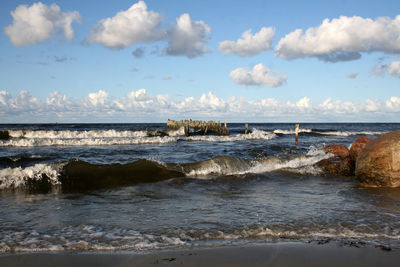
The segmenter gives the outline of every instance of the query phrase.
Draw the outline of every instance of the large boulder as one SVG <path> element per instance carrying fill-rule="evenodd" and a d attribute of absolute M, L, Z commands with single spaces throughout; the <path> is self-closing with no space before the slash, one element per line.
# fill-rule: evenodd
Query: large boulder
<path fill-rule="evenodd" d="M 363 136 L 356 139 L 351 146 L 350 151 L 350 156 L 353 161 L 356 161 L 358 156 L 362 150 L 371 139 L 365 136 Z"/>
<path fill-rule="evenodd" d="M 324 147 L 324 151 L 327 153 L 330 153 L 341 158 L 345 158 L 349 156 L 350 154 L 349 149 L 346 147 L 342 145 L 329 145 Z"/>
<path fill-rule="evenodd" d="M 400 186 L 400 130 L 395 131 L 383 134 L 379 137 L 368 142 L 362 150 L 357 159 L 355 174 L 360 183 L 365 186 L 378 187 L 396 187 Z"/>
<path fill-rule="evenodd" d="M 341 158 L 337 156 L 322 160 L 316 163 L 317 166 L 321 168 L 324 172 L 324 173 L 328 175 L 332 175 L 337 176 L 335 175 L 348 176 L 353 176 L 354 174 L 354 162 L 349 158 L 351 157 Z"/>

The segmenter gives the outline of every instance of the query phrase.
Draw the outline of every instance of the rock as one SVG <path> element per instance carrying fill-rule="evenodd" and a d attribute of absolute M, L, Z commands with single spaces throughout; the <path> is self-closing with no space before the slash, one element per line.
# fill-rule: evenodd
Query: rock
<path fill-rule="evenodd" d="M 352 144 L 350 150 L 350 156 L 353 161 L 356 161 L 358 156 L 362 150 L 365 146 L 371 139 L 365 136 L 364 136 L 356 139 Z"/>
<path fill-rule="evenodd" d="M 331 175 L 352 176 L 354 175 L 354 161 L 352 161 L 350 157 L 340 158 L 342 157 L 337 156 L 319 161 L 316 165 L 321 168 L 322 168 L 325 173 L 326 174 Z"/>
<path fill-rule="evenodd" d="M 396 187 L 400 186 L 400 130 L 395 131 L 383 134 L 367 143 L 357 158 L 355 174 L 360 183 L 365 186 L 378 187 Z"/>
<path fill-rule="evenodd" d="M 0 133 L 0 140 L 6 140 L 10 139 L 10 136 L 8 131 L 6 130 L 1 130 Z"/>
<path fill-rule="evenodd" d="M 350 154 L 348 148 L 342 145 L 329 145 L 324 147 L 324 151 L 327 153 L 331 153 L 341 158 L 345 158 L 349 156 Z"/>

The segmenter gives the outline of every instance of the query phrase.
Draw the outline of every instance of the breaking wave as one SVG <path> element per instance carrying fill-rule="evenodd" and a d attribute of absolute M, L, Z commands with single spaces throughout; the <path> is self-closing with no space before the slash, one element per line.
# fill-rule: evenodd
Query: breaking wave
<path fill-rule="evenodd" d="M 331 155 L 326 153 L 320 149 L 313 148 L 305 155 L 299 155 L 290 159 L 283 160 L 278 158 L 273 157 L 255 160 L 247 160 L 226 156 L 220 156 L 207 160 L 182 166 L 183 172 L 190 176 L 226 175 L 237 175 L 249 173 L 263 173 L 281 170 L 303 174 L 307 173 L 315 175 L 321 173 L 320 169 L 314 166 L 314 164 L 323 159 L 331 157 Z"/>
<path fill-rule="evenodd" d="M 192 163 L 182 164 L 164 163 L 152 160 L 142 159 L 126 164 L 93 164 L 76 159 L 72 159 L 67 162 L 62 163 L 44 164 L 37 164 L 24 168 L 19 167 L 15 168 L 7 168 L 0 170 L 0 189 L 15 189 L 25 187 L 44 190 L 52 186 L 60 186 L 63 191 L 82 191 L 133 185 L 140 183 L 146 183 L 157 182 L 173 178 L 188 177 L 211 178 L 223 175 L 239 175 L 251 173 L 263 173 L 281 170 L 296 173 L 320 174 L 320 169 L 313 165 L 323 159 L 330 157 L 330 155 L 318 149 L 312 149 L 305 155 L 300 155 L 290 159 L 284 160 L 273 157 L 255 160 L 243 159 L 227 156 L 218 156 L 208 160 Z"/>
<path fill-rule="evenodd" d="M 242 240 L 246 241 L 271 239 L 276 240 L 304 240 L 309 242 L 315 240 L 334 240 L 341 241 L 343 245 L 354 240 L 361 243 L 366 242 L 376 246 L 386 246 L 387 242 L 394 243 L 400 239 L 400 232 L 396 229 L 387 230 L 385 226 L 371 232 L 362 225 L 349 224 L 346 228 L 339 224 L 317 225 L 313 222 L 306 225 L 283 226 L 279 225 L 253 225 L 230 229 L 186 230 L 171 230 L 164 233 L 144 233 L 130 229 L 115 228 L 107 229 L 93 225 L 82 225 L 65 227 L 58 230 L 56 234 L 41 233 L 35 230 L 14 232 L 10 231 L 4 231 L 0 233 L 1 242 L 0 247 L 0 253 L 21 252 L 52 252 L 75 251 L 85 251 L 150 250 L 180 247 L 186 247 L 203 245 L 207 246 L 208 240 L 213 242 L 209 244 L 228 244 L 233 241 Z"/>
<path fill-rule="evenodd" d="M 344 136 L 363 135 L 379 135 L 385 133 L 384 131 L 328 131 L 320 130 L 316 129 L 300 128 L 298 133 L 302 133 L 314 135 L 339 136 Z M 293 129 L 277 129 L 272 131 L 273 133 L 283 135 L 295 134 L 295 130 Z"/>
<path fill-rule="evenodd" d="M 324 135 L 342 136 L 346 136 L 361 135 L 380 135 L 386 132 L 374 131 L 327 131 L 325 132 L 316 132 L 317 134 Z"/>
<path fill-rule="evenodd" d="M 157 130 L 151 131 L 142 130 L 140 131 L 118 131 L 114 130 L 82 131 L 57 131 L 51 130 L 47 131 L 39 130 L 9 130 L 8 132 L 10 139 L 0 140 L 0 146 L 21 147 L 56 146 L 97 146 L 120 145 L 160 144 L 174 143 L 180 141 L 226 142 L 250 140 L 269 140 L 277 136 L 273 133 L 255 129 L 249 134 L 239 134 L 228 136 L 206 135 L 197 135 L 185 137 L 183 127 L 177 130 L 166 131 L 166 132 Z"/>

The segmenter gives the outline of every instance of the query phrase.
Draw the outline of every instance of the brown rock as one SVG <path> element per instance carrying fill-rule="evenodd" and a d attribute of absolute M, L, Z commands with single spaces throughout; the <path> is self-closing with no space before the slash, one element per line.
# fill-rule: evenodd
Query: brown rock
<path fill-rule="evenodd" d="M 396 187 L 400 186 L 400 130 L 395 131 L 383 134 L 379 137 L 368 142 L 357 158 L 355 175 L 363 186 L 381 187 Z"/>
<path fill-rule="evenodd" d="M 349 152 L 348 148 L 342 145 L 329 145 L 324 147 L 324 151 L 327 153 L 331 153 L 335 155 L 340 157 L 341 158 L 345 158 L 349 156 L 350 155 Z"/>
<path fill-rule="evenodd" d="M 333 157 L 319 161 L 316 165 L 321 168 L 322 168 L 325 173 L 326 174 L 331 175 L 352 176 L 354 175 L 354 161 L 353 161 L 348 157 L 343 158 L 336 156 L 337 157 Z"/>
<path fill-rule="evenodd" d="M 365 136 L 364 136 L 356 139 L 351 146 L 350 151 L 350 156 L 353 161 L 356 161 L 358 156 L 359 155 L 361 151 L 365 146 L 371 139 Z"/>

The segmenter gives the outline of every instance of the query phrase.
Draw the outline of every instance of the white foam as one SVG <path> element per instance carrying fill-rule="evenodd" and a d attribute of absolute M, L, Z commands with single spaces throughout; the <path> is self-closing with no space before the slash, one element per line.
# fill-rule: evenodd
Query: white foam
<path fill-rule="evenodd" d="M 295 129 L 287 129 L 289 130 L 281 129 L 277 129 L 273 131 L 274 133 L 279 134 L 295 134 Z M 299 133 L 305 132 L 307 133 L 311 133 L 313 129 L 301 128 L 299 129 Z"/>
<path fill-rule="evenodd" d="M 9 130 L 9 135 L 14 138 L 18 138 L 39 139 L 43 138 L 46 139 L 73 139 L 80 138 L 78 139 L 97 138 L 132 138 L 148 136 L 146 131 L 132 131 L 100 130 L 79 131 L 59 130 L 61 131 L 52 130 Z"/>
<path fill-rule="evenodd" d="M 208 135 L 202 136 L 190 136 L 185 138 L 186 140 L 191 141 L 198 141 L 217 142 L 232 142 L 236 141 L 255 140 L 269 140 L 274 138 L 277 136 L 273 133 L 264 131 L 256 129 L 253 129 L 251 133 L 247 134 L 239 134 L 227 136 Z"/>
<path fill-rule="evenodd" d="M 312 146 L 306 155 L 301 155 L 291 159 L 283 160 L 276 158 L 267 158 L 258 160 L 254 160 L 250 162 L 228 157 L 218 157 L 189 166 L 186 171 L 186 176 L 198 177 L 216 174 L 221 175 L 237 175 L 249 173 L 265 173 L 279 170 L 283 170 L 301 174 L 311 174 L 316 175 L 321 173 L 321 169 L 315 166 L 316 163 L 324 159 L 330 158 L 333 154 L 326 153 L 321 149 Z"/>
<path fill-rule="evenodd" d="M 59 230 L 54 234 L 40 234 L 35 231 L 22 232 L 1 232 L 0 237 L 2 241 L 0 244 L 0 252 L 6 253 L 11 251 L 16 252 L 63 251 L 104 251 L 127 250 L 157 249 L 167 247 L 185 246 L 187 243 L 177 236 L 145 234 L 132 230 L 120 229 L 110 229 L 106 231 L 102 228 L 91 226 L 79 226 L 75 227 L 67 227 Z"/>
<path fill-rule="evenodd" d="M 67 139 L 45 138 L 37 138 L 29 139 L 25 138 L 19 139 L 13 139 L 2 141 L 0 141 L 0 146 L 12 146 L 23 147 L 46 146 L 95 146 L 118 145 L 145 144 L 157 144 L 172 143 L 177 141 L 176 137 L 163 136 L 165 137 L 147 137 L 125 138 L 81 138 Z"/>
<path fill-rule="evenodd" d="M 321 172 L 318 168 L 313 165 L 322 160 L 331 157 L 331 155 L 326 153 L 322 150 L 317 151 L 319 152 L 314 151 L 307 155 L 303 155 L 287 160 L 272 159 L 267 159 L 256 162 L 256 164 L 247 172 L 254 173 L 261 173 L 274 171 L 283 169 L 285 170 L 305 174 L 303 173 L 317 174 Z"/>
<path fill-rule="evenodd" d="M 169 136 L 181 136 L 185 135 L 184 127 L 180 127 L 179 129 L 175 130 L 171 130 L 167 132 Z"/>
<path fill-rule="evenodd" d="M 380 135 L 386 132 L 374 131 L 330 131 L 326 132 L 315 132 L 322 135 L 343 136 L 361 135 Z"/>
<path fill-rule="evenodd" d="M 46 175 L 52 184 L 58 184 L 60 183 L 58 179 L 59 174 L 55 167 L 50 165 L 42 164 L 35 164 L 34 166 L 23 168 L 20 167 L 16 168 L 8 168 L 0 170 L 0 189 L 12 188 L 16 188 L 26 184 L 27 180 L 38 180 L 42 179 L 43 175 Z"/>

